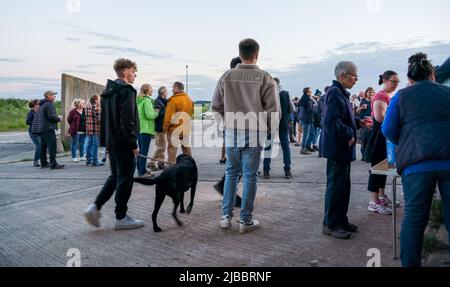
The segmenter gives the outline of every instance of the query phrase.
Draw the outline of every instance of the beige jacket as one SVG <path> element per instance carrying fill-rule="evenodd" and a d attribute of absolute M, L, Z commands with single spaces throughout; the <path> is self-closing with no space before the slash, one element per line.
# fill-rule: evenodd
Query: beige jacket
<path fill-rule="evenodd" d="M 260 69 L 257 65 L 239 64 L 236 68 L 228 71 L 220 78 L 215 90 L 212 102 L 212 110 L 220 114 L 225 119 L 225 128 L 230 129 L 267 131 L 272 126 L 278 129 L 279 120 L 281 115 L 280 104 L 277 85 L 270 74 Z M 240 120 L 234 121 L 233 116 L 236 118 L 244 118 L 244 121 Z"/>

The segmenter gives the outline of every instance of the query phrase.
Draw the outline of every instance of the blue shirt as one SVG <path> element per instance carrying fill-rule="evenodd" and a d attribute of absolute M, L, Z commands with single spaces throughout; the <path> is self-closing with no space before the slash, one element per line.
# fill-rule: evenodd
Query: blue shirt
<path fill-rule="evenodd" d="M 382 131 L 385 137 L 393 143 L 398 145 L 399 141 L 401 125 L 400 124 L 399 97 L 398 91 L 391 100 L 386 112 L 386 116 L 382 125 Z M 450 159 L 445 159 L 441 160 L 426 160 L 416 163 L 409 165 L 404 169 L 403 174 L 406 176 L 411 174 L 428 172 L 439 171 L 450 171 Z"/>

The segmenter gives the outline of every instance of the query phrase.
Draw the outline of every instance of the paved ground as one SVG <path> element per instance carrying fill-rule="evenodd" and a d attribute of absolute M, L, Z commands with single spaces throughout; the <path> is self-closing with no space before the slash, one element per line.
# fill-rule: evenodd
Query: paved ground
<path fill-rule="evenodd" d="M 154 189 L 136 184 L 129 204 L 129 214 L 144 219 L 147 225 L 141 229 L 130 231 L 114 231 L 114 202 L 109 202 L 103 209 L 102 228 L 96 229 L 85 223 L 82 212 L 93 201 L 109 172 L 109 167 L 94 168 L 72 163 L 68 157 L 58 159 L 68 167 L 64 170 L 52 171 L 33 168 L 30 162 L 0 163 L 0 266 L 65 266 L 68 260 L 67 253 L 70 248 L 76 248 L 81 252 L 81 266 L 272 266 L 366 266 L 368 248 L 378 248 L 381 252 L 381 266 L 400 266 L 399 260 L 392 260 L 391 217 L 372 214 L 367 211 L 368 195 L 366 189 L 369 165 L 361 161 L 355 162 L 352 167 L 352 195 L 349 214 L 350 220 L 361 228 L 350 240 L 338 240 L 321 234 L 325 186 L 325 161 L 316 156 L 299 156 L 299 148 L 291 146 L 294 179 L 284 180 L 281 156 L 274 160 L 271 180 L 259 180 L 254 216 L 262 222 L 262 228 L 250 234 L 239 235 L 235 221 L 232 230 L 224 231 L 218 227 L 221 199 L 211 186 L 223 176 L 224 166 L 218 163 L 220 152 L 219 148 L 195 148 L 193 152 L 199 167 L 200 182 L 193 211 L 190 216 L 180 215 L 185 225 L 178 228 L 170 215 L 172 204 L 167 198 L 159 214 L 159 224 L 164 232 L 156 234 L 152 231 L 151 217 L 154 201 Z M 0 139 L 0 160 L 7 158 L 17 161 L 28 155 L 17 152 L 32 148 L 25 134 L 1 134 Z M 402 217 L 402 210 L 398 208 L 399 224 Z M 398 193 L 402 202 L 402 191 L 399 185 Z M 5 143 L 14 141 L 20 139 L 17 145 Z"/>

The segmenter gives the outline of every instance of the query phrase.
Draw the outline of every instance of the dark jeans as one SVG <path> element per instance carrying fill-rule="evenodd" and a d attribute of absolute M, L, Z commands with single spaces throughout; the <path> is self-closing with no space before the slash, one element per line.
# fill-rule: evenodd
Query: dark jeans
<path fill-rule="evenodd" d="M 327 185 L 325 197 L 325 208 L 323 224 L 331 228 L 342 227 L 347 226 L 349 222 L 347 215 L 350 198 L 350 194 L 351 186 L 350 177 L 351 163 L 338 163 L 333 160 L 327 159 Z"/>
<path fill-rule="evenodd" d="M 283 157 L 284 167 L 285 171 L 290 171 L 291 169 L 291 158 L 290 147 L 289 130 L 287 129 L 280 129 L 279 132 L 279 137 L 281 146 L 283 153 Z M 263 167 L 265 171 L 270 171 L 271 159 L 271 152 L 270 152 L 270 156 L 268 156 L 264 159 L 263 163 Z M 269 137 L 269 141 L 272 143 L 267 147 L 265 147 L 265 151 L 271 151 L 273 142 L 272 140 L 271 142 Z"/>
<path fill-rule="evenodd" d="M 127 211 L 127 204 L 130 197 L 133 185 L 133 178 L 136 166 L 135 161 L 135 156 L 130 148 L 124 147 L 125 148 L 110 149 L 109 153 L 111 173 L 104 185 L 95 202 L 99 210 L 112 196 L 115 191 L 115 199 L 116 207 L 115 211 L 116 215 L 116 219 L 120 220 L 126 217 Z"/>
<path fill-rule="evenodd" d="M 441 172 L 427 172 L 407 175 L 402 177 L 403 188 L 405 204 L 404 215 L 401 232 L 400 245 L 400 255 L 402 266 L 407 267 L 419 267 L 421 264 L 421 256 L 424 234 L 429 218 L 433 195 L 435 191 L 436 185 L 438 185 L 442 200 L 446 228 L 450 231 L 450 171 Z"/>
<path fill-rule="evenodd" d="M 49 151 L 50 163 L 50 167 L 53 167 L 57 165 L 56 159 L 57 147 L 55 131 L 53 130 L 52 130 L 45 133 L 40 134 L 41 142 L 41 154 L 40 158 L 41 162 L 41 166 L 43 167 L 48 165 L 47 156 L 47 148 Z"/>
<path fill-rule="evenodd" d="M 36 161 L 40 160 L 41 154 L 41 142 L 40 135 L 29 132 L 30 139 L 31 139 L 35 146 L 35 150 L 34 161 Z"/>
<path fill-rule="evenodd" d="M 151 139 L 152 139 L 150 134 L 139 134 L 138 138 L 139 152 L 141 154 L 145 156 L 148 156 L 149 146 L 150 148 Z M 146 172 L 147 171 L 146 167 L 147 163 L 147 158 L 144 158 L 139 156 L 137 159 L 137 166 L 138 174 L 139 176 L 143 176 Z"/>

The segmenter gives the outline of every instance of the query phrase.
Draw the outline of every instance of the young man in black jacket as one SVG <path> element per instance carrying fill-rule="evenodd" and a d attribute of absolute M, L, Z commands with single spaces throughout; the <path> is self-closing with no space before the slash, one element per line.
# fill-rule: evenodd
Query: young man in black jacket
<path fill-rule="evenodd" d="M 64 167 L 64 165 L 59 165 L 56 161 L 57 145 L 55 132 L 58 128 L 58 123 L 62 120 L 58 117 L 54 103 L 57 93 L 52 91 L 46 91 L 44 95 L 44 99 L 39 102 L 40 107 L 34 118 L 31 129 L 33 134 L 38 134 L 41 139 L 41 154 L 40 158 L 41 164 L 41 168 L 60 169 Z M 48 163 L 47 158 L 47 147 L 49 151 L 50 160 L 50 164 Z"/>
<path fill-rule="evenodd" d="M 159 114 L 155 121 L 155 130 L 156 134 L 155 139 L 156 148 L 153 155 L 153 158 L 149 164 L 152 171 L 156 171 L 164 169 L 165 167 L 164 163 L 165 159 L 165 152 L 167 147 L 166 136 L 163 130 L 163 125 L 166 107 L 168 102 L 167 96 L 168 92 L 166 87 L 160 87 L 158 90 L 158 96 L 154 103 L 155 109 L 159 109 Z"/>
<path fill-rule="evenodd" d="M 127 204 L 130 197 L 133 185 L 133 179 L 136 165 L 135 158 L 139 153 L 137 143 L 137 139 L 139 128 L 139 120 L 136 102 L 136 91 L 132 86 L 136 76 L 137 67 L 135 63 L 127 59 L 120 59 L 115 62 L 114 68 L 117 74 L 118 79 L 114 81 L 108 80 L 106 88 L 102 95 L 101 108 L 102 112 L 101 117 L 100 146 L 104 147 L 108 150 L 110 158 L 111 173 L 94 203 L 89 206 L 85 213 L 86 220 L 91 224 L 100 228 L 100 210 L 105 203 L 110 199 L 115 191 L 115 200 L 116 206 L 115 210 L 116 216 L 115 229 L 132 229 L 144 226 L 143 220 L 134 219 L 127 215 Z"/>

